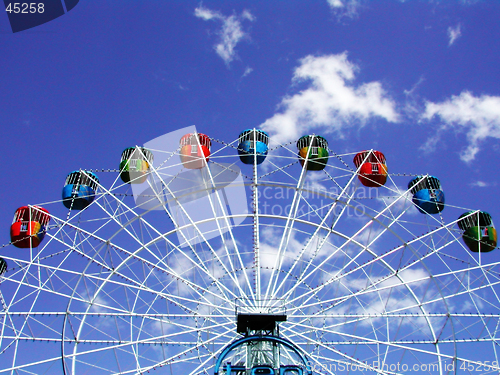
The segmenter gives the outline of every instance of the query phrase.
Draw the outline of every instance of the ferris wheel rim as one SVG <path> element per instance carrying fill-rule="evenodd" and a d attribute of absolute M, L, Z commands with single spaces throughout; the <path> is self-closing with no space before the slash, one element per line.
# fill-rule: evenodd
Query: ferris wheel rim
<path fill-rule="evenodd" d="M 294 217 L 294 221 L 297 221 L 313 226 L 313 227 L 327 229 L 327 228 L 316 223 L 295 218 Z M 279 215 L 258 215 L 262 217 L 267 217 L 277 219 L 285 220 L 286 217 Z M 350 239 L 352 238 L 340 232 L 334 232 L 332 229 L 331 231 L 332 234 L 336 234 L 342 236 L 346 239 Z M 134 254 L 141 251 L 149 245 L 150 243 L 143 245 L 142 249 L 138 249 L 134 252 L 131 253 Z M 170 234 L 174 233 L 178 230 L 174 230 L 169 233 L 163 235 L 160 237 L 166 237 Z M 188 225 L 186 226 L 195 226 L 200 223 L 196 222 Z M 122 262 L 123 265 L 126 261 L 131 258 L 129 257 Z M 356 244 L 361 247 L 366 247 L 359 243 Z M 128 225 L 130 224 L 130 221 L 125 224 Z M 405 241 L 400 238 L 403 243 Z M 217 218 L 210 220 L 215 220 L 219 218 Z M 151 241 L 152 244 L 155 240 Z M 250 215 L 246 215 L 247 217 Z"/>
<path fill-rule="evenodd" d="M 424 298 L 414 293 L 413 287 L 411 284 L 416 280 L 409 281 L 400 274 L 407 269 L 411 269 L 412 265 L 411 263 L 402 268 L 394 268 L 390 263 L 386 261 L 387 257 L 380 254 L 371 249 L 371 246 L 378 238 L 370 239 L 366 244 L 354 238 L 362 231 L 364 227 L 360 227 L 359 231 L 349 234 L 333 226 L 329 228 L 325 221 L 326 217 L 322 219 L 320 223 L 311 219 L 302 218 L 290 213 L 290 215 L 282 214 L 262 213 L 257 210 L 253 213 L 240 214 L 226 213 L 220 216 L 216 216 L 212 218 L 200 220 L 191 220 L 190 223 L 175 227 L 176 228 L 166 231 L 156 230 L 154 224 L 149 225 L 154 233 L 149 235 L 147 241 L 137 236 L 133 231 L 135 223 L 144 223 L 148 224 L 148 215 L 155 210 L 153 209 L 149 209 L 142 212 L 138 212 L 138 207 L 127 207 L 127 214 L 134 216 L 126 222 L 116 221 L 118 228 L 108 238 L 98 238 L 102 242 L 100 245 L 92 249 L 95 250 L 95 254 L 91 257 L 87 257 L 87 263 L 75 285 L 75 289 L 69 294 L 64 295 L 68 298 L 66 313 L 63 320 L 63 325 L 61 333 L 62 339 L 61 339 L 63 366 L 64 373 L 66 374 L 66 360 L 70 361 L 73 360 L 73 366 L 76 366 L 75 365 L 78 353 L 76 352 L 78 345 L 74 344 L 73 354 L 65 354 L 65 350 L 68 349 L 64 344 L 72 341 L 67 339 L 67 335 L 65 334 L 66 326 L 69 322 L 70 316 L 76 312 L 71 308 L 73 303 L 74 304 L 85 301 L 80 294 L 77 289 L 80 283 L 84 283 L 85 279 L 90 277 L 91 273 L 91 266 L 96 262 L 98 262 L 98 253 L 108 246 L 115 247 L 120 250 L 120 244 L 113 240 L 126 231 L 131 237 L 137 239 L 137 247 L 133 246 L 132 249 L 127 248 L 123 248 L 125 255 L 126 256 L 118 258 L 121 260 L 117 264 L 116 268 L 110 269 L 107 275 L 104 272 L 104 277 L 99 279 L 95 278 L 96 282 L 100 282 L 98 286 L 94 291 L 94 299 L 101 293 L 105 293 L 105 289 L 110 285 L 122 285 L 111 279 L 115 276 L 120 276 L 120 272 L 123 276 L 123 271 L 127 269 L 129 263 L 137 262 L 141 264 L 145 264 L 154 263 L 150 260 L 140 256 L 141 251 L 148 251 L 150 247 L 154 246 L 158 243 L 164 242 L 173 248 L 170 251 L 174 252 L 179 250 L 181 246 L 174 243 L 173 236 L 183 230 L 193 228 L 203 236 L 202 231 L 199 227 L 206 223 L 213 222 L 219 222 L 219 220 L 224 220 L 228 223 L 230 219 L 252 218 L 257 221 L 257 225 L 256 222 L 239 225 L 242 227 L 246 227 L 246 229 L 250 229 L 255 225 L 260 229 L 269 226 L 269 221 L 281 222 L 281 225 L 272 224 L 273 227 L 283 229 L 282 243 L 287 230 L 291 233 L 301 233 L 313 237 L 313 233 L 318 233 L 319 231 L 323 231 L 327 233 L 327 236 L 336 236 L 345 241 L 340 248 L 341 249 L 340 253 L 350 262 L 357 265 L 356 256 L 353 256 L 344 251 L 342 247 L 347 245 L 345 244 L 353 244 L 363 252 L 367 253 L 373 257 L 373 262 L 377 262 L 377 265 L 382 266 L 382 269 L 389 271 L 385 275 L 385 279 L 376 280 L 377 274 L 372 274 L 368 267 L 362 264 L 358 265 L 356 271 L 360 272 L 360 276 L 357 276 L 360 280 L 362 275 L 368 281 L 368 285 L 365 291 L 357 291 L 351 297 L 344 292 L 340 294 L 338 305 L 355 298 L 360 309 L 361 313 L 356 313 L 361 317 L 353 317 L 355 322 L 362 322 L 362 319 L 368 320 L 374 336 L 368 337 L 364 337 L 357 331 L 349 337 L 353 340 L 358 338 L 358 345 L 365 344 L 370 344 L 381 346 L 385 345 L 385 349 L 377 349 L 380 357 L 382 352 L 389 353 L 391 347 L 398 347 L 404 350 L 412 350 L 419 351 L 416 349 L 411 347 L 410 344 L 402 340 L 394 340 L 394 343 L 390 340 L 385 341 L 384 335 L 378 333 L 377 330 L 378 329 L 373 320 L 369 320 L 374 317 L 370 313 L 371 310 L 367 306 L 363 305 L 362 300 L 359 298 L 366 293 L 371 293 L 376 296 L 378 295 L 378 299 L 382 302 L 387 298 L 381 295 L 385 289 L 391 288 L 390 286 L 380 287 L 380 284 L 385 280 L 395 277 L 405 289 L 412 298 L 415 303 L 412 305 L 401 307 L 401 308 L 385 310 L 381 312 L 378 318 L 385 319 L 387 328 L 389 331 L 389 327 L 391 315 L 395 317 L 401 317 L 406 310 L 410 311 L 415 307 L 419 308 L 421 312 L 415 316 L 426 319 L 427 328 L 428 327 L 431 333 L 432 338 L 435 343 L 434 345 L 435 351 L 433 352 L 426 350 L 427 354 L 431 353 L 440 360 L 450 358 L 451 351 L 449 350 L 442 353 L 440 349 L 442 345 L 448 345 L 447 340 L 439 340 L 440 333 L 436 331 L 429 319 L 434 317 L 447 318 L 451 316 L 456 315 L 453 311 L 448 302 L 453 297 L 459 294 L 453 294 L 449 291 L 445 291 L 438 281 L 432 268 L 427 266 L 427 260 L 430 259 L 430 255 L 435 254 L 439 254 L 441 250 L 448 246 L 446 243 L 440 247 L 436 248 L 432 248 L 430 253 L 426 254 L 419 260 L 417 264 L 422 265 L 426 272 L 426 276 L 420 280 L 429 281 L 438 292 L 437 296 L 433 296 L 434 299 Z M 306 316 L 305 311 L 306 306 L 304 307 L 294 307 L 291 311 L 290 317 L 298 318 L 298 322 L 292 323 L 290 327 L 285 327 L 282 331 L 284 336 L 290 335 L 298 340 L 302 339 L 303 342 L 312 342 L 316 344 L 316 346 L 324 346 L 325 351 L 327 349 L 327 345 L 321 340 L 321 336 L 316 336 L 316 340 L 310 333 L 315 326 L 313 323 L 313 319 L 319 315 L 319 313 L 323 313 L 322 319 L 326 319 L 329 317 L 326 313 L 332 307 L 319 307 L 316 314 Z M 269 187 L 276 188 L 283 188 L 296 191 L 294 197 L 300 197 L 309 192 L 313 192 L 324 197 L 329 197 L 328 193 L 323 193 L 309 189 L 309 190 L 303 186 L 299 186 L 303 180 L 303 176 L 307 174 L 305 166 L 301 171 L 301 177 L 298 179 L 294 179 L 295 183 L 283 184 L 285 183 L 274 183 L 276 182 L 262 180 L 258 182 L 257 174 L 256 170 L 257 166 L 255 161 L 256 155 L 254 152 L 254 166 L 253 164 L 254 173 L 252 181 L 242 184 L 242 186 L 253 188 L 255 189 L 255 195 L 251 198 L 257 197 L 257 190 L 263 188 Z M 161 320 L 165 316 L 172 316 L 176 314 L 159 315 L 156 307 L 153 306 L 156 300 L 162 299 L 162 289 L 152 289 L 147 285 L 145 279 L 141 284 L 138 279 L 133 280 L 137 285 L 129 285 L 124 283 L 123 286 L 127 286 L 132 291 L 132 302 L 140 300 L 140 293 L 153 292 L 154 296 L 152 304 L 149 308 L 146 313 L 140 313 L 144 315 L 141 317 L 140 324 L 137 326 L 141 332 L 148 330 L 146 318 L 153 319 L 157 319 Z M 369 219 L 369 222 L 374 222 L 383 229 L 383 233 L 389 233 L 399 242 L 401 247 L 409 248 L 412 254 L 417 258 L 420 254 L 418 248 L 413 246 L 412 241 L 407 241 L 400 235 L 398 231 L 392 229 L 392 225 L 399 219 L 393 218 L 394 222 L 387 222 L 382 219 L 378 220 L 379 211 L 382 212 L 388 208 L 386 203 L 386 207 L 380 208 L 378 211 L 374 209 L 373 213 L 369 212 L 362 212 L 363 216 Z M 247 277 L 247 272 L 253 269 L 264 270 L 264 266 L 261 265 L 252 267 L 253 266 L 238 266 L 236 263 L 225 269 L 221 275 L 212 277 L 215 280 L 219 280 L 217 285 L 222 285 L 224 281 L 234 282 L 239 272 L 243 272 Z M 77 216 L 81 216 L 84 212 L 86 213 L 88 209 L 85 209 L 80 212 L 70 217 L 69 213 L 67 220 L 59 219 L 60 226 L 55 234 L 49 234 L 50 239 L 44 246 L 40 252 L 53 241 L 57 243 L 58 242 L 57 235 L 58 233 L 64 229 L 73 229 L 77 231 L 83 230 L 70 221 L 74 220 Z M 317 286 L 307 284 L 307 278 L 303 280 L 304 272 L 298 277 L 297 286 L 300 282 L 300 289 L 310 289 L 310 293 L 303 296 L 297 297 L 296 296 L 294 301 L 298 299 L 302 299 L 302 301 L 308 301 L 312 298 L 316 298 L 318 301 L 318 305 L 320 305 L 331 301 L 327 300 L 325 303 L 324 297 L 320 296 L 317 291 L 313 291 Z M 476 269 L 484 275 L 484 281 L 476 288 L 489 288 L 493 292 L 497 299 L 499 298 L 494 288 L 496 282 L 490 276 L 489 272 L 485 269 L 486 265 L 481 262 L 481 254 L 479 254 L 479 263 L 475 265 L 474 269 Z M 292 276 L 297 277 L 288 270 L 282 270 L 281 263 L 275 263 L 279 266 L 272 267 L 273 271 L 282 272 L 287 276 L 278 282 L 278 276 L 276 276 L 276 281 L 273 287 L 269 284 L 268 288 L 271 287 L 271 296 L 282 295 L 278 293 L 281 290 L 287 279 L 295 282 Z M 208 346 L 209 341 L 199 343 L 193 339 L 193 343 L 197 345 L 198 354 L 190 358 L 198 358 L 200 363 L 201 368 L 206 372 L 206 365 L 210 359 L 210 349 Z M 440 222 L 438 219 L 432 219 L 443 224 L 442 227 L 436 229 L 431 232 L 425 233 L 422 235 L 418 235 L 416 239 L 412 240 L 414 244 L 417 239 L 421 240 L 427 236 L 431 236 L 441 231 L 449 231 L 452 238 L 450 242 L 457 242 L 459 239 L 459 235 L 456 235 L 453 230 L 450 230 L 451 226 L 458 220 L 454 221 L 445 225 L 442 217 Z M 189 301 L 194 303 L 193 311 L 197 312 L 202 310 L 202 295 L 210 295 L 211 291 L 210 289 L 213 285 L 213 282 L 209 283 L 204 281 L 204 283 L 201 287 L 201 295 L 197 296 L 194 294 L 189 297 Z M 119 199 L 112 191 L 112 189 L 108 189 L 104 193 L 92 204 L 108 214 L 108 211 L 99 199 L 103 200 L 108 196 L 116 200 L 117 204 L 125 205 L 124 201 Z M 81 332 L 85 329 L 86 319 L 92 316 L 92 304 L 88 304 L 81 313 L 83 317 L 80 321 L 78 331 L 77 337 L 81 337 Z M 117 316 L 120 314 L 126 314 L 126 316 L 132 316 L 135 309 L 135 305 L 128 310 L 124 309 L 120 310 L 117 306 L 108 306 L 113 312 L 102 315 L 110 315 Z M 343 207 L 349 207 L 355 210 L 361 210 L 356 206 L 360 203 L 353 203 L 349 200 L 344 202 L 341 198 L 343 194 L 339 194 L 336 200 L 338 205 L 343 205 Z M 440 314 L 439 316 L 429 312 L 427 306 L 431 306 L 436 301 L 442 302 Z M 214 303 L 213 306 L 215 306 L 221 311 L 220 316 L 216 319 L 227 319 L 227 324 L 230 324 L 228 317 L 230 316 L 230 309 L 225 309 Z M 352 176 L 351 181 L 345 185 L 350 185 L 351 182 L 360 184 L 357 180 L 359 168 L 355 170 L 347 171 L 346 176 Z M 230 340 L 233 332 L 230 328 L 226 330 L 217 332 L 218 336 L 228 340 Z M 253 253 L 254 249 L 247 250 L 240 248 L 233 237 L 233 239 L 237 254 L 248 254 Z M 335 328 L 336 326 L 330 323 L 329 322 L 327 327 L 326 323 L 322 323 L 322 327 L 327 329 L 331 334 L 338 333 Z M 318 269 L 325 263 L 314 263 L 314 258 L 309 261 L 306 270 L 310 267 L 313 269 Z M 133 342 L 122 344 L 125 345 L 138 345 L 141 341 L 148 340 L 148 338 L 142 338 L 138 335 Z M 151 369 L 157 366 L 161 366 L 168 364 L 168 360 L 164 360 L 154 365 L 149 366 L 144 365 L 144 370 Z M 320 364 L 322 358 L 318 349 L 318 351 L 310 357 L 315 361 L 316 364 Z M 455 338 L 456 334 L 455 323 L 453 319 L 450 319 L 451 336 Z M 452 356 L 458 359 L 457 341 L 452 341 L 454 347 Z M 224 297 L 225 299 L 220 295 L 212 294 L 213 298 L 217 297 L 231 305 L 231 298 Z M 492 331 L 485 324 L 485 328 L 488 332 L 488 336 L 493 340 L 493 338 L 497 333 Z M 484 322 L 484 318 L 479 311 L 481 308 L 476 305 L 474 307 L 478 314 L 476 316 Z M 335 353 L 339 362 L 341 358 L 344 358 L 341 351 L 336 350 L 335 352 L 331 351 L 328 353 Z M 85 233 L 92 238 L 97 238 L 98 236 L 98 232 L 96 229 L 93 233 L 92 231 Z M 397 191 L 398 199 L 402 199 L 409 190 L 405 191 Z M 28 273 L 30 266 L 37 267 L 37 265 L 32 261 L 27 263 L 27 268 L 23 271 Z M 467 296 L 475 291 L 477 289 L 466 289 L 466 290 L 460 292 Z M 461 270 L 455 271 L 449 268 L 450 274 L 455 277 Z M 40 289 L 34 290 L 39 294 L 49 290 Z M 208 354 L 204 354 L 200 351 L 204 345 Z M 447 266 L 445 261 L 440 255 L 438 258 L 443 264 Z M 34 307 L 31 307 L 28 313 L 36 315 L 34 311 Z M 206 265 L 204 262 L 208 263 L 207 259 L 201 262 L 200 266 L 205 267 Z M 293 164 L 297 163 L 297 158 L 294 153 L 293 157 L 295 161 Z M 163 203 L 159 203 L 156 207 L 168 204 L 165 202 Z M 162 287 L 165 291 L 169 284 L 167 283 Z M 216 152 L 210 156 L 216 160 Z M 338 279 L 342 281 L 342 274 L 339 268 L 339 274 L 341 277 Z M 110 220 L 114 219 L 114 214 L 111 214 L 109 218 Z M 160 257 L 156 261 L 162 266 Z M 439 277 L 444 277 L 445 273 L 436 275 Z M 220 324 L 221 320 L 217 320 L 212 322 L 215 323 Z M 218 347 L 222 346 L 222 342 L 217 342 Z M 249 282 L 249 290 L 252 291 L 252 286 Z M 197 316 L 200 318 L 204 317 L 201 313 Z M 345 359 L 354 359 L 350 355 Z M 194 258 L 191 261 L 194 265 L 196 262 Z M 287 296 L 292 296 L 293 289 Z M 254 300 L 261 294 L 253 296 Z M 299 224 L 300 228 L 296 228 L 295 224 Z M 239 291 L 235 291 L 235 295 L 239 295 Z M 73 367 L 73 370 L 67 370 L 73 373 L 75 368 Z M 471 299 L 473 304 L 476 303 L 474 299 Z M 64 240 L 60 240 L 62 244 L 65 244 Z M 460 281 L 459 284 L 464 286 L 463 282 Z M 218 227 L 218 231 L 222 233 L 221 229 Z M 407 235 L 412 233 L 409 229 Z M 323 261 L 326 263 L 330 257 Z M 343 316 L 351 316 L 348 314 L 343 314 Z M 210 189 L 208 188 L 201 191 L 207 191 Z M 344 339 L 349 335 L 344 334 Z M 425 215 L 426 219 L 429 219 L 428 215 Z M 303 332 L 302 327 L 307 330 Z M 157 336 L 154 338 L 161 338 L 161 336 Z M 496 350 L 494 355 L 498 356 Z M 304 257 L 304 264 L 307 263 Z M 176 303 L 170 300 L 169 303 Z M 288 159 L 292 160 L 292 155 Z M 292 178 L 291 174 L 286 174 Z M 285 252 L 283 252 L 283 257 L 285 257 Z M 222 258 L 223 260 L 226 255 L 223 255 Z M 43 265 L 49 269 L 51 267 Z M 210 343 L 214 343 L 216 341 L 210 341 Z M 132 354 L 132 350 L 127 354 Z M 427 341 L 431 343 L 432 339 Z M 83 353 L 85 356 L 88 352 Z M 287 226 L 289 222 L 291 226 Z M 104 263 L 100 265 L 104 267 Z M 191 328 L 189 332 L 193 332 Z M 16 350 L 18 345 L 16 342 Z M 220 353 L 216 351 L 212 353 Z M 138 357 L 136 361 L 140 361 Z M 204 241 L 209 243 L 209 240 Z M 215 253 L 215 250 L 210 250 Z M 122 217 L 129 217 L 125 215 Z M 17 285 L 20 287 L 21 283 Z M 426 224 L 430 227 L 429 223 Z M 461 246 L 466 250 L 463 245 Z M 118 176 L 115 181 L 118 180 Z M 129 227 L 131 231 L 128 231 Z M 306 228 L 312 228 L 309 230 Z M 382 234 L 378 234 L 380 237 Z M 290 256 L 287 253 L 286 256 Z M 20 267 L 21 270 L 24 267 Z M 332 270 L 336 270 L 333 267 Z M 93 274 L 92 277 L 96 277 Z M 343 276 L 343 277 L 347 278 L 347 276 Z M 278 289 L 272 289 L 276 287 Z M 442 307 L 446 307 L 443 310 Z M 74 341 L 77 341 L 76 337 Z M 124 374 L 129 372 L 123 372 Z M 63 269 L 62 271 L 67 271 Z M 341 213 L 340 217 L 342 217 Z M 232 233 L 230 233 L 231 237 Z M 208 301 L 208 297 L 206 297 Z"/>

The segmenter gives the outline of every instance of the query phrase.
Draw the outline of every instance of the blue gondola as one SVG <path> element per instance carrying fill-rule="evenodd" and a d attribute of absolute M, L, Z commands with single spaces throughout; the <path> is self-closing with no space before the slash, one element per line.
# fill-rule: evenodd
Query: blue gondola
<path fill-rule="evenodd" d="M 268 153 L 268 149 L 269 135 L 264 131 L 256 129 L 248 129 L 244 131 L 239 135 L 238 153 L 242 162 L 246 164 L 253 164 L 255 159 L 257 164 L 261 164 L 265 159 Z"/>
<path fill-rule="evenodd" d="M 437 214 L 444 209 L 445 197 L 439 179 L 433 176 L 417 176 L 409 182 L 408 187 L 413 195 L 413 201 L 421 213 Z"/>
<path fill-rule="evenodd" d="M 97 187 L 99 180 L 97 176 L 93 173 L 88 171 L 83 171 L 74 171 L 69 174 L 66 179 L 65 186 L 63 187 L 62 196 L 64 206 L 69 209 L 81 210 L 88 206 L 94 200 Z"/>

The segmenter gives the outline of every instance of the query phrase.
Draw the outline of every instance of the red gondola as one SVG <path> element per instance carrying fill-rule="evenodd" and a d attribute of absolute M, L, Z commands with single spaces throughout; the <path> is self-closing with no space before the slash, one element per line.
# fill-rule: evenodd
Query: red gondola
<path fill-rule="evenodd" d="M 356 154 L 353 161 L 355 165 L 359 170 L 358 175 L 359 179 L 364 186 L 371 187 L 378 187 L 385 184 L 387 180 L 387 169 L 385 156 L 382 152 L 373 150 L 366 150 Z"/>
<path fill-rule="evenodd" d="M 10 229 L 11 241 L 13 245 L 19 248 L 35 248 L 41 243 L 45 235 L 46 226 L 49 224 L 50 218 L 49 212 L 44 208 L 37 206 L 24 206 L 17 209 Z"/>
<path fill-rule="evenodd" d="M 180 151 L 180 157 L 184 167 L 190 169 L 200 169 L 206 166 L 210 156 L 211 140 L 207 135 L 200 133 L 191 133 L 183 136 L 180 141 L 181 150 Z"/>

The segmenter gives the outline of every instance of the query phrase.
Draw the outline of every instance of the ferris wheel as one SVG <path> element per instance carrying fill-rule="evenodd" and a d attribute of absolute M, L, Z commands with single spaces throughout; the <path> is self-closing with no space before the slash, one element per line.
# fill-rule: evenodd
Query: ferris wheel
<path fill-rule="evenodd" d="M 161 374 L 270 375 L 353 374 L 401 374 L 409 371 L 432 374 L 473 373 L 498 373 L 500 310 L 499 288 L 500 270 L 496 253 L 497 237 L 491 216 L 487 212 L 467 209 L 445 199 L 445 190 L 436 176 L 392 172 L 383 152 L 368 149 L 340 155 L 330 148 L 326 137 L 310 134 L 288 144 L 275 144 L 266 132 L 250 128 L 231 140 L 216 140 L 189 127 L 124 150 L 118 168 L 76 170 L 67 175 L 61 198 L 17 209 L 11 228 L 11 244 L 0 249 L 0 374 L 141 374 L 156 371 Z"/>

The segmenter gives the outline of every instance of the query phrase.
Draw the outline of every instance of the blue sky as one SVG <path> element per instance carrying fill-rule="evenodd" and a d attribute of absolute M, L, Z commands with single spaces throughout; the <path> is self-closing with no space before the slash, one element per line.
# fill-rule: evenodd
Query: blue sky
<path fill-rule="evenodd" d="M 216 138 L 235 138 L 241 129 L 261 126 L 284 139 L 311 132 L 327 135 L 333 149 L 343 152 L 375 147 L 386 154 L 391 172 L 430 173 L 441 178 L 448 197 L 474 208 L 488 208 L 495 218 L 496 209 L 489 204 L 497 190 L 494 162 L 498 159 L 499 115 L 498 21 L 499 3 L 491 1 L 456 2 L 338 1 L 253 2 L 123 1 L 81 2 L 74 10 L 54 21 L 20 33 L 11 34 L 6 15 L 0 18 L 2 54 L 1 69 L 2 96 L 1 107 L 5 162 L 2 187 L 2 224 L 7 227 L 13 212 L 18 206 L 57 199 L 65 174 L 77 168 L 115 168 L 122 150 L 132 144 L 141 144 L 165 132 L 192 125 Z M 306 94 L 311 94 L 316 107 L 308 112 Z M 280 127 L 279 122 L 286 118 L 291 129 Z M 2 243 L 9 241 L 5 230 Z"/>
<path fill-rule="evenodd" d="M 59 200 L 66 174 L 77 169 L 117 169 L 121 153 L 126 147 L 141 145 L 161 135 L 191 125 L 214 138 L 232 142 L 243 129 L 258 127 L 265 129 L 275 141 L 286 143 L 311 133 L 324 135 L 333 151 L 342 154 L 373 148 L 384 152 L 390 173 L 431 174 L 441 179 L 448 204 L 487 211 L 500 223 L 500 210 L 497 206 L 500 123 L 500 41 L 500 1 L 355 1 L 345 0 L 281 1 L 190 1 L 186 0 L 100 1 L 82 1 L 64 16 L 35 28 L 12 35 L 6 14 L 0 17 L 0 119 L 3 132 L 4 167 L 0 184 L 1 244 L 9 243 L 8 229 L 16 207 Z M 11 247 L 0 248 L 0 256 L 16 250 Z"/>

